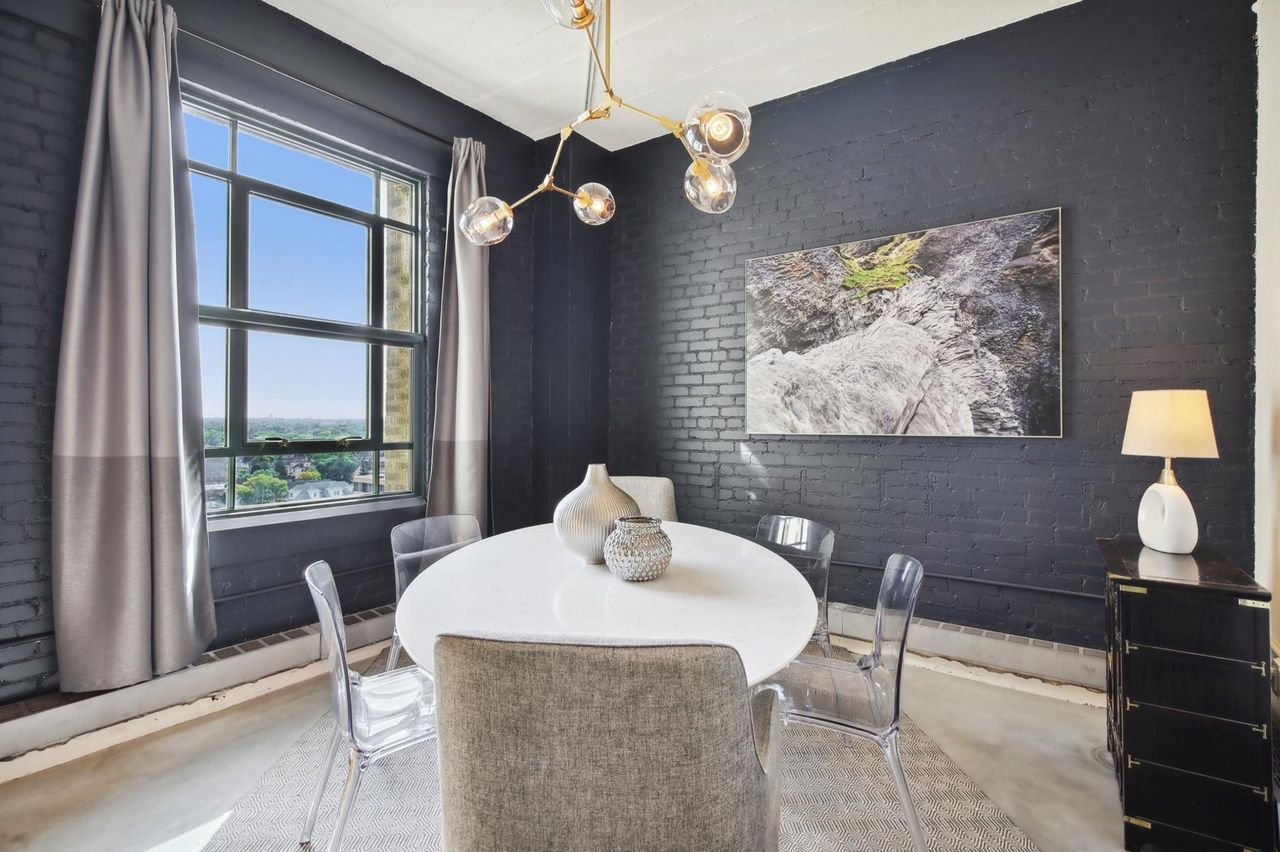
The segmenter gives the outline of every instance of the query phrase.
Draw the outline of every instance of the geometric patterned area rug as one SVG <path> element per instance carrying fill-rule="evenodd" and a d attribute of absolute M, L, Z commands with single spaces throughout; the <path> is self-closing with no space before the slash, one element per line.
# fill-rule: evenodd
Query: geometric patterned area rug
<path fill-rule="evenodd" d="M 878 748 L 871 744 L 808 726 L 786 726 L 782 759 L 781 849 L 787 852 L 911 852 L 912 848 L 891 776 Z M 900 737 L 902 759 L 930 852 L 1037 852 L 1037 847 L 981 789 L 914 722 L 903 716 Z M 390 850 L 441 850 L 440 794 L 434 741 L 380 760 L 366 776 L 348 823 L 343 849 L 352 852 L 386 852 Z M 298 849 L 297 839 L 324 751 L 334 727 L 329 714 L 314 724 L 240 800 L 204 852 L 284 852 Z M 346 774 L 345 756 L 338 755 L 313 836 L 315 848 L 324 848 L 333 824 L 340 787 Z M 380 671 L 381 657 L 369 669 Z"/>

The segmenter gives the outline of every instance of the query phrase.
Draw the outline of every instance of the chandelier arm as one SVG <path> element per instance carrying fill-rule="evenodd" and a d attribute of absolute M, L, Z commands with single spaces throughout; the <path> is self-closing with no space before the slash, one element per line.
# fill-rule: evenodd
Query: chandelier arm
<path fill-rule="evenodd" d="M 549 188 L 545 180 L 524 196 L 508 206 L 513 210 L 529 200 L 544 192 Z"/>
<path fill-rule="evenodd" d="M 596 44 L 596 40 L 591 32 L 590 27 L 584 30 L 595 65 L 601 76 L 605 93 L 612 93 L 612 88 L 609 73 L 604 62 L 601 57 Z"/>
<path fill-rule="evenodd" d="M 544 183 L 549 185 L 553 181 L 556 170 L 568 138 L 572 135 L 574 126 L 573 124 L 564 126 L 560 133 L 560 139 L 550 165 L 544 178 Z"/>
<path fill-rule="evenodd" d="M 574 121 L 563 126 L 560 131 L 560 139 L 547 172 L 542 180 L 535 188 L 515 202 L 509 206 L 514 209 L 537 195 L 550 190 L 558 191 L 576 198 L 576 194 L 562 189 L 554 184 L 554 176 L 568 138 L 573 134 L 575 128 L 582 123 L 598 117 L 593 110 L 588 110 L 579 115 Z"/>
<path fill-rule="evenodd" d="M 611 49 L 612 45 L 611 24 L 611 0 L 605 0 L 605 20 L 604 24 L 605 34 L 605 60 L 604 64 L 605 76 L 606 81 L 610 80 L 611 76 Z"/>
<path fill-rule="evenodd" d="M 676 135 L 680 135 L 682 125 L 673 119 L 644 109 L 622 100 L 618 98 L 617 105 L 623 108 L 648 118 L 663 126 L 668 131 Z"/>

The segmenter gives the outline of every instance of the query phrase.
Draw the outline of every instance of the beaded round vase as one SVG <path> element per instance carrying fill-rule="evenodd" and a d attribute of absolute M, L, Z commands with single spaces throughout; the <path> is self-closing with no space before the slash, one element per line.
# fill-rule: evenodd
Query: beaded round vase
<path fill-rule="evenodd" d="M 625 517 L 617 519 L 615 528 L 604 543 L 604 560 L 611 573 L 626 581 L 639 582 L 652 580 L 661 576 L 668 568 L 672 555 L 672 545 L 669 538 L 662 529 L 660 519 L 645 517 Z"/>

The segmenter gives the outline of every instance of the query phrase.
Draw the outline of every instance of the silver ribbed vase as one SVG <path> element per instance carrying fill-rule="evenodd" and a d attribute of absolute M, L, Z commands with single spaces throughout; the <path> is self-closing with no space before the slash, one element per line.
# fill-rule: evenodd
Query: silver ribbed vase
<path fill-rule="evenodd" d="M 563 544 L 590 564 L 604 564 L 604 544 L 619 517 L 639 515 L 639 509 L 633 498 L 613 484 L 609 477 L 605 464 L 593 464 L 588 467 L 584 481 L 558 504 L 554 513 L 553 522 L 557 534 Z"/>
<path fill-rule="evenodd" d="M 609 535 L 604 547 L 604 559 L 611 573 L 624 580 L 632 582 L 643 582 L 653 580 L 664 574 L 670 563 L 673 551 L 670 539 L 662 529 L 662 523 L 659 519 L 648 517 L 624 517 L 617 520 L 615 530 Z"/>

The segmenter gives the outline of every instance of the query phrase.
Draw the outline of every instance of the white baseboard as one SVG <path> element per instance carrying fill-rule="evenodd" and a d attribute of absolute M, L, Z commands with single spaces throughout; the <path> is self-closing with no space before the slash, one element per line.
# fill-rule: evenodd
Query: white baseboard
<path fill-rule="evenodd" d="M 947 658 L 999 671 L 1011 672 L 1051 681 L 1101 689 L 1105 687 L 1105 655 L 1098 650 L 974 628 L 926 619 L 914 618 L 908 634 L 908 648 L 918 654 Z M 874 630 L 874 610 L 833 602 L 828 607 L 831 633 L 867 641 L 872 638 Z"/>
<path fill-rule="evenodd" d="M 302 636 L 188 668 L 163 677 L 0 723 L 0 783 L 29 775 L 253 699 L 321 675 L 325 666 L 319 660 L 319 637 L 312 627 Z M 1105 685 L 1105 657 L 1096 650 L 914 618 L 909 636 L 909 649 L 916 654 L 955 660 L 985 668 L 1097 689 Z M 352 663 L 372 659 L 386 647 L 394 616 L 384 614 L 346 625 Z M 871 640 L 875 611 L 833 602 L 829 609 L 831 633 L 864 641 Z"/>
<path fill-rule="evenodd" d="M 300 636 L 236 655 L 189 667 L 159 678 L 51 708 L 0 723 L 0 783 L 37 772 L 261 696 L 322 674 L 325 665 L 319 661 L 319 634 L 312 629 Z M 352 663 L 371 659 L 381 652 L 391 634 L 393 615 L 381 615 L 346 625 Z"/>

